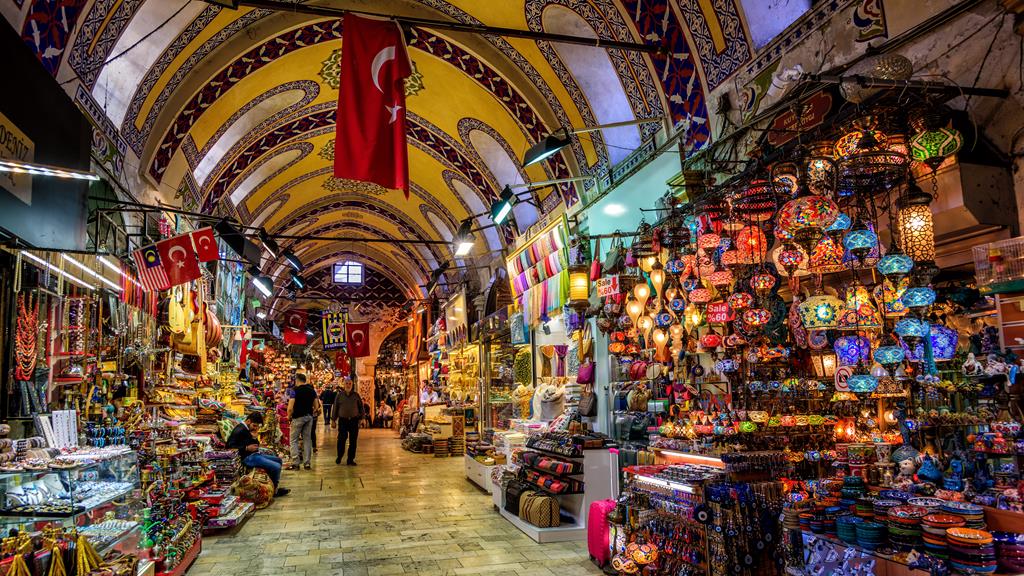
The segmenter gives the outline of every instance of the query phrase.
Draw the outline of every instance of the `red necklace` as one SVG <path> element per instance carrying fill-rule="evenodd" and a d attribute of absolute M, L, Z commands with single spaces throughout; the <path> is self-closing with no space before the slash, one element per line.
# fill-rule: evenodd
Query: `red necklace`
<path fill-rule="evenodd" d="M 16 350 L 16 358 L 15 379 L 29 381 L 33 379 L 38 353 L 38 312 L 39 306 L 38 299 L 33 299 L 31 295 L 26 298 L 24 294 L 18 294 L 18 314 L 15 338 Z"/>

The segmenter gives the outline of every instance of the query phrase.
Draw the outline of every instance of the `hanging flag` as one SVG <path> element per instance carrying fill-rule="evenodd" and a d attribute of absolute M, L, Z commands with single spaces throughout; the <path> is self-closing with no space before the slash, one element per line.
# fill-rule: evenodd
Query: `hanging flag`
<path fill-rule="evenodd" d="M 282 336 L 284 343 L 300 345 L 306 345 L 308 341 L 307 329 L 308 315 L 307 311 L 293 309 L 286 312 L 284 316 L 284 324 Z"/>
<path fill-rule="evenodd" d="M 355 358 L 364 357 L 370 355 L 369 330 L 369 323 L 346 323 L 347 341 L 347 348 L 350 357 Z"/>
<path fill-rule="evenodd" d="M 342 376 L 351 376 L 351 371 L 348 357 L 342 350 L 335 354 L 335 370 L 340 371 Z"/>
<path fill-rule="evenodd" d="M 339 102 L 337 108 L 334 177 L 375 183 L 385 188 L 402 190 L 409 199 L 404 80 L 412 72 L 402 32 L 396 22 L 363 18 L 349 13 L 344 16 L 343 47 L 340 68 Z"/>
<path fill-rule="evenodd" d="M 170 288 L 171 284 L 165 271 L 156 245 L 152 245 L 140 249 L 133 252 L 132 256 L 138 270 L 139 280 L 145 290 L 150 291 L 166 290 Z"/>
<path fill-rule="evenodd" d="M 163 240 L 157 243 L 157 248 L 167 276 L 172 286 L 192 281 L 200 277 L 201 273 L 191 239 L 190 235 L 184 234 Z"/>
<path fill-rule="evenodd" d="M 207 262 L 219 260 L 219 252 L 216 239 L 212 227 L 206 227 L 190 233 L 194 245 L 197 257 L 200 262 Z"/>
<path fill-rule="evenodd" d="M 321 324 L 322 328 L 323 342 L 323 349 L 326 351 L 344 349 L 346 340 L 346 331 L 345 326 L 347 319 L 347 312 L 328 312 L 323 315 Z"/>

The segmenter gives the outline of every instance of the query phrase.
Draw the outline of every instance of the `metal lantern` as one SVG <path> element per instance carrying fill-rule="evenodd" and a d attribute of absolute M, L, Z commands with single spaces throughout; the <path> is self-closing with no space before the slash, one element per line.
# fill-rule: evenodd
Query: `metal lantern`
<path fill-rule="evenodd" d="M 930 205 L 933 197 L 923 191 L 912 181 L 908 188 L 907 194 L 899 198 L 896 222 L 896 234 L 900 249 L 915 262 L 927 262 L 934 261 L 935 257 L 934 223 Z"/>
<path fill-rule="evenodd" d="M 777 205 L 777 191 L 774 185 L 765 180 L 754 180 L 743 189 L 730 198 L 733 218 L 743 222 L 764 222 L 770 219 L 774 215 Z"/>
<path fill-rule="evenodd" d="M 834 378 L 837 365 L 837 358 L 835 354 L 830 351 L 818 351 L 811 354 L 811 362 L 817 378 L 821 379 Z"/>
<path fill-rule="evenodd" d="M 856 365 L 868 359 L 870 355 L 870 341 L 866 337 L 855 335 L 839 337 L 835 342 L 834 347 L 839 365 L 844 366 L 851 366 Z"/>
<path fill-rule="evenodd" d="M 651 225 L 642 220 L 636 231 L 631 247 L 633 255 L 638 259 L 644 257 L 656 255 L 653 245 L 653 229 Z"/>
<path fill-rule="evenodd" d="M 835 166 L 832 142 L 822 141 L 814 145 L 808 158 L 805 170 L 808 188 L 817 195 L 831 190 Z"/>
<path fill-rule="evenodd" d="M 589 274 L 589 267 L 585 264 L 577 264 L 569 267 L 569 294 L 570 298 L 569 305 L 570 307 L 579 311 L 587 309 L 590 305 L 589 298 L 589 287 L 590 283 Z"/>
<path fill-rule="evenodd" d="M 890 376 L 879 378 L 877 389 L 872 394 L 872 398 L 889 398 L 904 397 L 908 395 L 908 391 L 894 378 Z"/>
<path fill-rule="evenodd" d="M 963 136 L 957 129 L 944 127 L 926 130 L 914 136 L 910 142 L 911 153 L 914 160 L 926 164 L 934 170 L 938 168 L 945 159 L 957 153 L 963 145 Z"/>
<path fill-rule="evenodd" d="M 865 151 L 884 148 L 888 140 L 888 136 L 880 130 L 866 129 L 863 130 L 855 129 L 843 135 L 834 145 L 833 156 L 835 160 L 844 160 L 849 158 L 860 152 Z"/>

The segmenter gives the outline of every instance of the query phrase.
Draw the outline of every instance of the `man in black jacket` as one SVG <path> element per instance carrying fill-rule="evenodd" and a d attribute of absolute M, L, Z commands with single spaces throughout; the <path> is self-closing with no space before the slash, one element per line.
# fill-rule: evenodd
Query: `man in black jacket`
<path fill-rule="evenodd" d="M 336 464 L 340 464 L 342 456 L 346 453 L 346 439 L 348 440 L 347 459 L 347 465 L 356 466 L 355 460 L 359 423 L 364 411 L 363 402 L 351 379 L 344 378 L 342 388 L 335 397 L 330 418 L 333 426 L 338 426 L 337 453 Z"/>
<path fill-rule="evenodd" d="M 258 440 L 253 435 L 252 430 L 258 430 L 264 424 L 264 419 L 261 413 L 254 412 L 247 415 L 245 421 L 237 425 L 232 431 L 227 441 L 228 447 L 236 449 L 243 464 L 251 468 L 263 469 L 267 473 L 274 485 L 276 498 L 287 495 L 291 490 L 279 487 L 279 483 L 283 464 L 281 458 L 274 455 L 261 453 Z"/>

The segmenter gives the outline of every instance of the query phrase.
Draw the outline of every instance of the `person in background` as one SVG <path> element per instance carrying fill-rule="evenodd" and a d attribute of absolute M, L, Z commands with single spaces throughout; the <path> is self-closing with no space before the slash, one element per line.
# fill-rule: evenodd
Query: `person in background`
<path fill-rule="evenodd" d="M 258 468 L 264 470 L 272 481 L 275 491 L 275 497 L 281 497 L 287 495 L 291 490 L 279 486 L 282 467 L 282 460 L 275 455 L 267 454 L 261 451 L 259 443 L 254 436 L 253 431 L 258 431 L 264 422 L 263 414 L 254 412 L 247 415 L 244 421 L 235 426 L 227 441 L 227 446 L 237 450 L 243 464 L 251 468 Z"/>
<path fill-rule="evenodd" d="M 391 407 L 388 403 L 385 402 L 381 404 L 379 411 L 379 425 L 384 428 L 391 428 L 394 413 Z"/>
<path fill-rule="evenodd" d="M 362 406 L 362 427 L 370 428 L 372 424 L 373 413 L 368 402 L 363 401 Z"/>
<path fill-rule="evenodd" d="M 286 447 L 290 446 L 290 420 L 288 417 L 288 397 L 286 391 L 279 391 L 276 395 L 276 402 L 275 409 L 281 433 L 281 443 Z"/>
<path fill-rule="evenodd" d="M 320 394 L 318 389 L 314 387 L 314 393 L 317 398 L 317 406 L 312 415 L 313 416 L 310 435 L 311 439 L 311 444 L 313 453 L 318 453 L 317 430 L 322 405 L 322 401 L 320 401 Z"/>
<path fill-rule="evenodd" d="M 342 388 L 335 397 L 330 418 L 332 426 L 338 428 L 337 451 L 336 464 L 340 464 L 342 456 L 346 451 L 346 440 L 348 444 L 346 465 L 356 466 L 355 458 L 360 421 L 362 417 L 364 404 L 351 379 L 346 377 L 342 383 Z"/>
<path fill-rule="evenodd" d="M 290 454 L 292 459 L 287 469 L 293 470 L 298 469 L 300 463 L 307 470 L 311 469 L 312 443 L 312 430 L 314 423 L 314 416 L 320 409 L 319 400 L 313 387 L 307 383 L 305 374 L 299 373 L 296 377 L 296 384 L 294 397 L 288 401 L 288 417 L 291 422 Z M 303 444 L 301 457 L 300 454 L 300 438 Z"/>
<path fill-rule="evenodd" d="M 331 427 L 331 418 L 333 403 L 337 394 L 337 390 L 333 382 L 325 386 L 320 395 L 320 399 L 323 407 L 325 430 Z"/>

